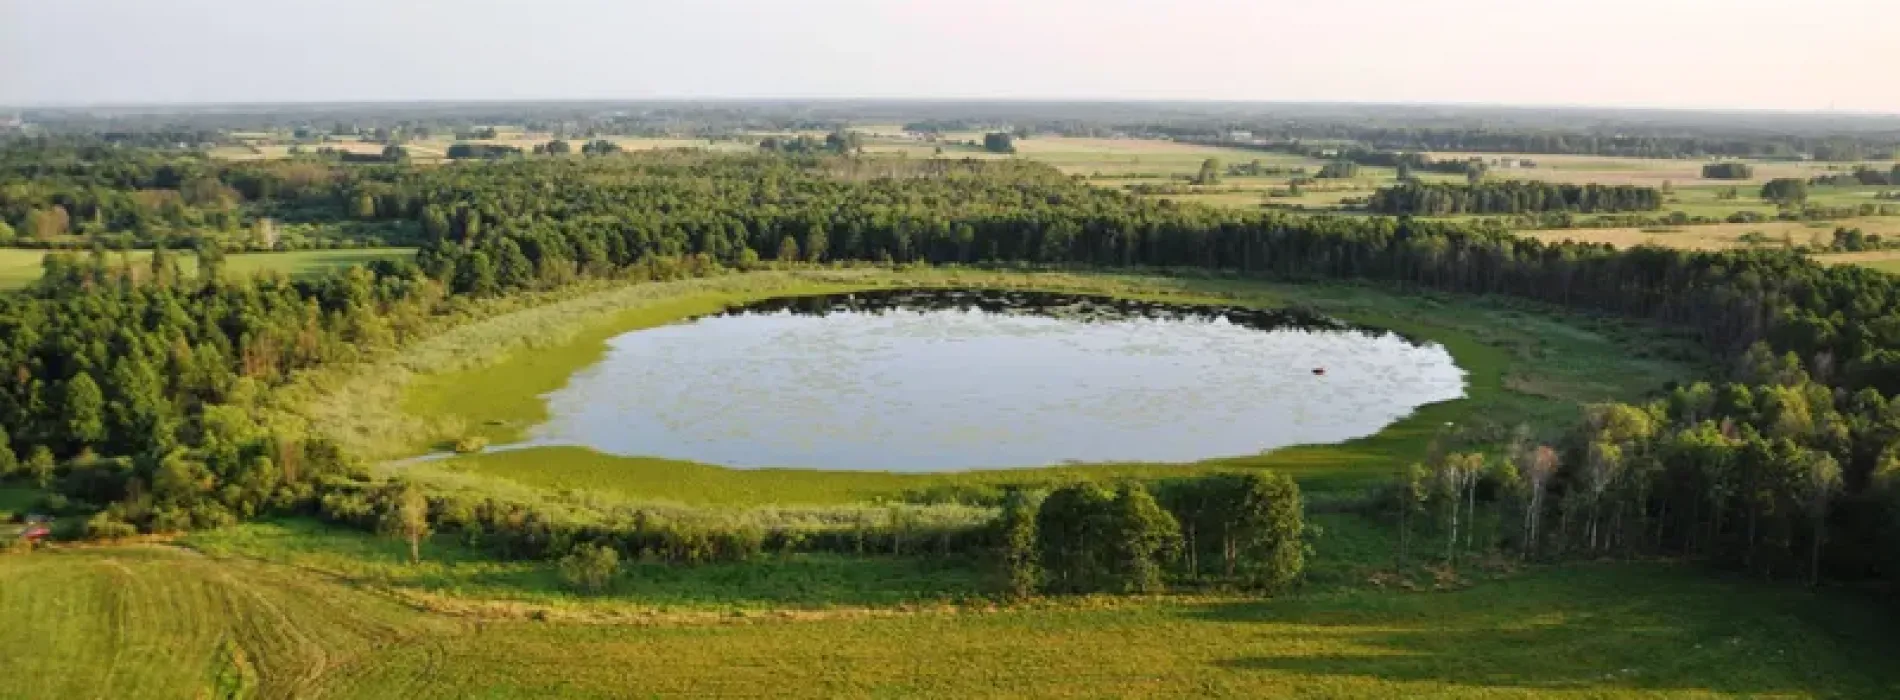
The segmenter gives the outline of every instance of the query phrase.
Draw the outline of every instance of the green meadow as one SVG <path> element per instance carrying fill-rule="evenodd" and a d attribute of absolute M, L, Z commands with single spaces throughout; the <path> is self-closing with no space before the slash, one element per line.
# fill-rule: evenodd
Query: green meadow
<path fill-rule="evenodd" d="M 250 275 L 273 272 L 295 277 L 317 276 L 327 272 L 380 260 L 405 259 L 413 257 L 414 248 L 361 248 L 288 251 L 283 252 L 233 253 L 226 255 L 226 274 Z M 0 248 L 0 290 L 26 287 L 39 279 L 46 250 Z M 150 251 L 132 251 L 125 253 L 108 253 L 108 260 L 115 264 L 123 262 L 138 264 L 150 259 Z M 187 274 L 196 274 L 196 256 L 184 255 L 179 259 Z"/>

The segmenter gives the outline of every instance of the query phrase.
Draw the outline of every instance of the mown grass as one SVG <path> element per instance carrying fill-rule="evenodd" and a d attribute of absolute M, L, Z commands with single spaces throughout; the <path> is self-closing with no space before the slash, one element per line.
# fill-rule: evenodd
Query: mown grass
<path fill-rule="evenodd" d="M 95 698 L 298 697 L 316 694 L 321 676 L 355 659 L 424 633 L 449 631 L 453 623 L 420 615 L 396 603 L 300 571 L 239 561 L 214 561 L 169 547 L 118 547 L 0 556 L 0 667 L 0 698 Z"/>
<path fill-rule="evenodd" d="M 1408 592 L 1369 585 L 1329 588 L 1271 600 L 1216 597 L 1055 601 L 999 610 L 986 607 L 929 608 L 920 612 L 844 610 L 677 619 L 484 616 L 474 608 L 453 615 L 420 611 L 376 592 L 377 587 L 322 572 L 236 558 L 210 558 L 161 547 L 115 547 L 0 556 L 0 697 L 611 698 L 657 696 L 890 697 L 1502 697 L 1892 697 L 1900 692 L 1900 668 L 1889 662 L 1896 650 L 1884 616 L 1851 595 L 1712 578 L 1706 572 L 1666 564 L 1583 564 L 1537 569 L 1439 592 Z"/>
<path fill-rule="evenodd" d="M 681 284 L 672 295 L 658 284 L 640 301 L 604 318 L 569 317 L 569 340 L 462 363 L 459 369 L 410 380 L 405 407 L 425 422 L 463 426 L 500 444 L 519 438 L 523 429 L 546 418 L 541 395 L 559 388 L 571 372 L 600 357 L 608 337 L 749 299 L 883 286 L 999 286 L 1161 298 L 1174 301 L 1278 306 L 1303 304 L 1340 317 L 1442 343 L 1468 374 L 1467 398 L 1428 406 L 1376 435 L 1338 445 L 1298 447 L 1189 464 L 1099 464 L 927 474 L 905 474 L 762 469 L 738 470 L 671 460 L 604 455 L 582 448 L 544 447 L 487 453 L 401 467 L 414 473 L 448 473 L 463 477 L 493 477 L 548 491 L 578 490 L 629 499 L 729 505 L 850 503 L 1018 483 L 1043 483 L 1084 478 L 1152 478 L 1218 470 L 1270 468 L 1291 473 L 1311 490 L 1354 490 L 1419 456 L 1448 425 L 1480 440 L 1498 438 L 1519 421 L 1551 431 L 1567 426 L 1581 402 L 1633 398 L 1695 373 L 1693 364 L 1664 358 L 1685 353 L 1659 332 L 1600 318 L 1568 317 L 1497 301 L 1396 293 L 1378 288 L 1337 285 L 1284 285 L 1241 280 L 934 270 L 808 273 Z M 505 316 L 480 325 L 515 329 L 527 321 Z M 475 327 L 462 342 L 485 336 Z M 517 316 L 552 313 L 533 309 Z"/>
<path fill-rule="evenodd" d="M 309 250 L 265 253 L 233 253 L 226 256 L 226 275 L 252 275 L 268 271 L 294 276 L 315 276 L 334 270 L 381 260 L 408 259 L 415 255 L 414 248 L 366 248 L 358 249 Z M 0 289 L 15 289 L 28 286 L 40 278 L 45 250 L 0 248 Z M 136 264 L 149 259 L 150 251 L 132 251 L 123 255 L 114 253 L 109 256 L 114 264 L 125 258 Z M 182 255 L 179 260 L 186 274 L 196 274 L 196 256 Z"/>

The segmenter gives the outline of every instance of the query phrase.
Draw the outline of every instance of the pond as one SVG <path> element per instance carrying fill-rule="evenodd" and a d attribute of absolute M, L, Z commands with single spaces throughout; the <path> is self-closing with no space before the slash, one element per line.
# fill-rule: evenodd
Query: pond
<path fill-rule="evenodd" d="M 535 428 L 527 445 L 580 445 L 611 454 L 690 460 L 741 468 L 782 467 L 919 472 L 1114 461 L 1177 462 L 1253 454 L 1284 446 L 1339 442 L 1376 433 L 1423 405 L 1462 397 L 1465 374 L 1442 347 L 1308 313 L 1282 310 L 1184 306 L 1072 295 L 1006 291 L 902 290 L 773 300 L 613 338 L 603 360 L 574 374 L 565 387 L 546 396 L 551 420 Z"/>

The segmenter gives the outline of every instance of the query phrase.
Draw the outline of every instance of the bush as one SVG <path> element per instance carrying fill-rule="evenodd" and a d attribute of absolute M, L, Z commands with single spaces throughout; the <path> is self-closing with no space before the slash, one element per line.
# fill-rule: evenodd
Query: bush
<path fill-rule="evenodd" d="M 487 438 L 480 436 L 466 436 L 457 440 L 453 447 L 454 451 L 459 454 L 470 454 L 482 452 L 488 446 L 488 442 Z"/>
<path fill-rule="evenodd" d="M 612 548 L 591 544 L 582 544 L 573 548 L 570 553 L 560 559 L 557 567 L 562 581 L 573 588 L 591 593 L 597 593 L 605 589 L 620 570 L 619 553 Z"/>
<path fill-rule="evenodd" d="M 98 540 L 110 540 L 127 538 L 138 534 L 137 528 L 118 519 L 108 512 L 99 512 L 86 521 L 84 533 L 86 538 Z"/>

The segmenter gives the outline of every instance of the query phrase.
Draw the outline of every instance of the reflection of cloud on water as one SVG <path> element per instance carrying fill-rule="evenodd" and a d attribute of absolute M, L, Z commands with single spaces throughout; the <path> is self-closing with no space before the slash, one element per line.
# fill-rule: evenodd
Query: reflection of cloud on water
<path fill-rule="evenodd" d="M 575 375 L 567 387 L 547 397 L 553 419 L 537 436 L 556 442 L 578 442 L 611 452 L 686 458 L 741 466 L 820 465 L 841 468 L 937 468 L 1049 464 L 1071 459 L 1180 461 L 1369 435 L 1421 404 L 1461 396 L 1463 377 L 1440 346 L 1413 346 L 1397 336 L 1284 329 L 1264 332 L 1220 320 L 1098 319 L 1090 323 L 1031 316 L 951 310 L 934 312 L 836 313 L 821 318 L 786 313 L 712 318 L 615 337 L 604 361 Z M 1310 373 L 1315 365 L 1328 368 L 1324 378 Z"/>

